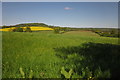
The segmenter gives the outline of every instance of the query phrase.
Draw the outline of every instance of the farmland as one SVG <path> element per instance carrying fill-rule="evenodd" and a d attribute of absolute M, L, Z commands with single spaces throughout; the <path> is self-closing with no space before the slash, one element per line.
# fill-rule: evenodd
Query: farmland
<path fill-rule="evenodd" d="M 71 0 L 54 2 L 48 1 L 19 1 L 18 2 L 14 1 L 10 1 L 6 0 L 7 1 L 1 1 L 0 6 L 1 4 L 1 17 L 2 17 L 0 25 L 0 40 L 2 44 L 0 45 L 1 49 L 0 50 L 2 54 L 0 54 L 1 68 L 2 75 L 0 74 L 3 80 L 19 80 L 23 79 L 34 80 L 58 80 L 56 79 L 65 80 L 108 80 L 115 80 L 120 77 L 120 40 L 119 42 L 120 36 L 119 19 L 120 15 L 118 17 L 120 6 L 119 2 L 101 2 L 103 1 L 95 2 L 83 2 Z"/>
<path fill-rule="evenodd" d="M 32 26 L 30 27 L 32 31 L 36 31 L 43 30 L 54 30 L 52 28 L 44 27 L 39 26 L 41 27 L 36 26 L 38 27 L 34 26 Z M 0 29 L 0 31 L 11 31 L 17 27 L 9 27 L 11 28 L 6 28 Z M 24 31 L 26 27 L 22 27 L 23 29 Z"/>
<path fill-rule="evenodd" d="M 41 31 L 39 32 L 30 32 L 32 33 L 27 32 L 23 33 L 19 32 L 2 32 L 2 77 L 5 78 L 64 78 L 62 77 L 69 78 L 69 77 L 76 78 L 82 78 L 103 77 L 108 77 L 106 78 L 112 77 L 116 77 L 114 73 L 120 73 L 116 71 L 115 72 L 113 71 L 119 69 L 120 65 L 119 63 L 120 59 L 119 60 L 120 55 L 117 51 L 120 47 L 118 43 L 118 38 L 102 37 L 90 31 L 71 31 L 61 34 L 56 34 L 55 35 L 53 31 Z M 100 57 L 99 57 L 98 56 L 96 61 L 95 59 L 95 63 L 83 54 L 79 54 L 84 52 L 88 53 L 91 55 L 90 53 L 98 53 Z M 64 76 L 68 73 L 64 74 L 64 69 L 69 71 L 73 71 L 68 75 L 70 76 Z M 98 73 L 94 74 L 98 69 L 100 73 L 102 74 Z M 83 70 L 85 72 L 85 76 L 81 71 Z M 81 64 L 85 61 L 87 61 L 86 64 Z M 107 54 L 108 57 L 106 59 L 104 58 Z M 93 65 L 93 64 L 98 66 L 90 66 Z M 114 66 L 113 68 L 112 66 L 113 64 Z M 110 66 L 111 65 L 111 67 L 107 67 Z M 83 51 L 78 51 L 81 50 Z M 109 60 L 108 62 L 106 61 Z M 99 64 L 94 64 L 97 63 Z M 89 73 L 91 74 L 86 74 Z M 99 59 L 100 58 L 100 62 Z"/>

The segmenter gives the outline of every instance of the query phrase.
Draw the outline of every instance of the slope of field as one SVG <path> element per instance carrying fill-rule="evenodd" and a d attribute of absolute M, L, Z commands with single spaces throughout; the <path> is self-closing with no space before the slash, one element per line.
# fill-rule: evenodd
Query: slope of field
<path fill-rule="evenodd" d="M 54 50 L 55 48 L 71 46 L 78 46 L 82 44 L 83 43 L 89 42 L 100 43 L 105 43 L 118 44 L 118 38 L 115 38 L 101 37 L 98 35 L 88 31 L 87 33 L 86 31 L 80 32 L 79 31 L 75 32 L 73 31 L 62 34 L 54 34 L 53 31 L 42 31 L 40 32 L 34 32 L 30 33 L 28 32 L 24 33 L 16 32 L 3 32 L 2 35 L 2 71 L 3 69 L 2 77 L 5 78 L 22 78 L 22 76 L 20 72 L 20 68 L 25 73 L 25 77 L 29 77 L 29 74 L 33 75 L 34 78 L 60 78 L 61 76 L 61 75 L 60 71 L 61 67 L 65 66 L 64 64 L 64 60 L 60 58 L 55 55 L 56 52 Z"/>
<path fill-rule="evenodd" d="M 32 31 L 36 31 L 43 30 L 54 30 L 52 28 L 46 27 L 39 27 L 33 26 L 31 27 L 30 27 Z M 0 29 L 0 31 L 10 31 L 16 27 L 12 27 L 10 28 L 6 28 Z M 24 29 L 27 27 L 22 27 Z"/>

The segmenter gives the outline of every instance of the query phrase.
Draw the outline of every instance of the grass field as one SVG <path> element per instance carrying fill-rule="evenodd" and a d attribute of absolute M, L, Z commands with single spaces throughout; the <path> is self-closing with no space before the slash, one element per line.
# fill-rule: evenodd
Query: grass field
<path fill-rule="evenodd" d="M 67 32 L 63 34 L 54 34 L 54 32 L 52 31 L 42 31 L 38 32 L 30 32 L 32 33 L 26 32 L 3 32 L 2 35 L 2 77 L 5 78 L 22 78 L 26 77 L 27 78 L 33 76 L 31 77 L 38 78 L 61 78 L 61 68 L 69 65 L 65 64 L 65 60 L 55 55 L 57 52 L 54 50 L 57 48 L 63 47 L 68 48 L 66 47 L 80 46 L 84 43 L 90 42 L 97 43 L 108 43 L 116 45 L 118 45 L 118 38 L 101 37 L 98 35 L 89 31 L 73 31 Z M 20 73 L 20 69 L 23 73 L 24 71 L 24 74 Z"/>

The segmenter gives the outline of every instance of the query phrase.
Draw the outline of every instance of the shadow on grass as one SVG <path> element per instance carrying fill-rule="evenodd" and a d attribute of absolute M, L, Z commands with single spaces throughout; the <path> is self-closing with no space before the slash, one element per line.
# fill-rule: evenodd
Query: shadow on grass
<path fill-rule="evenodd" d="M 57 53 L 60 52 L 60 54 L 55 54 L 58 56 L 64 59 L 66 59 L 68 54 L 69 55 L 76 53 L 76 54 L 84 56 L 86 59 L 82 61 L 82 65 L 87 66 L 93 71 L 99 67 L 104 71 L 109 69 L 110 71 L 111 76 L 109 77 L 114 78 L 118 78 L 120 74 L 120 45 L 106 44 L 98 43 L 94 43 L 88 42 L 90 43 L 85 43 L 81 45 L 83 46 L 77 46 L 69 47 L 65 48 L 65 47 L 56 48 L 54 49 Z M 79 64 L 80 63 L 79 60 L 77 62 L 73 60 L 75 62 L 73 63 L 77 63 Z M 77 70 L 79 71 L 79 67 Z M 76 65 L 77 65 L 77 64 L 74 64 Z"/>

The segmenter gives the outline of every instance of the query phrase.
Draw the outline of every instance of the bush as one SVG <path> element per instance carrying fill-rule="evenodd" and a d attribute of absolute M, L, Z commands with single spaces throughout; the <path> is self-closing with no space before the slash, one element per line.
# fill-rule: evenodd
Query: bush
<path fill-rule="evenodd" d="M 25 32 L 32 32 L 31 28 L 30 27 L 26 27 Z"/>
<path fill-rule="evenodd" d="M 61 28 L 58 27 L 54 28 L 54 33 L 58 33 L 56 34 L 60 33 L 60 29 Z"/>
<path fill-rule="evenodd" d="M 100 36 L 109 37 L 117 37 L 118 39 L 119 35 L 119 31 L 118 30 L 114 31 L 116 30 L 113 30 L 109 31 L 111 30 L 107 31 L 97 30 L 93 30 L 93 32 L 94 32 L 100 35 Z"/>
<path fill-rule="evenodd" d="M 13 32 L 23 32 L 23 28 L 19 27 L 15 27 L 17 28 L 13 29 Z"/>
<path fill-rule="evenodd" d="M 54 33 L 60 33 L 61 34 L 66 32 L 69 31 L 69 28 L 65 27 L 55 27 L 54 29 Z"/>

